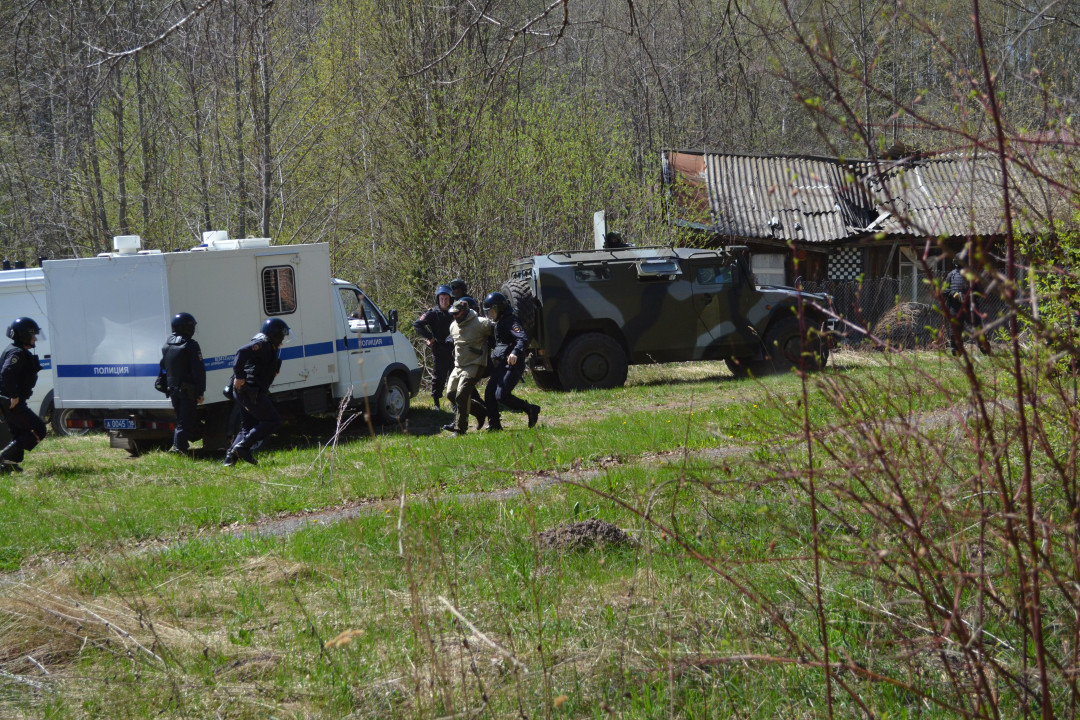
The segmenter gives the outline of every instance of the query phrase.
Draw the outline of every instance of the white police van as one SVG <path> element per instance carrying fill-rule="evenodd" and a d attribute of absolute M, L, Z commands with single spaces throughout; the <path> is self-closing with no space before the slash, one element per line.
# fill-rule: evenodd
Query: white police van
<path fill-rule="evenodd" d="M 48 328 L 43 272 L 41 268 L 27 268 L 20 262 L 13 267 L 8 260 L 4 260 L 0 276 L 0 331 L 5 330 L 16 317 L 31 317 L 45 330 L 44 337 L 39 337 L 35 350 L 42 368 L 30 400 L 31 407 L 47 423 L 52 423 L 55 433 L 86 432 L 77 428 L 69 430 L 64 422 L 65 418 L 58 412 L 54 417 L 54 398 L 51 365 L 51 334 Z M 0 334 L 0 347 L 6 347 L 9 342 L 6 337 Z"/>
<path fill-rule="evenodd" d="M 57 407 L 110 432 L 111 445 L 137 454 L 140 446 L 169 440 L 175 423 L 170 400 L 154 389 L 162 348 L 175 313 L 190 312 L 198 321 L 195 338 L 202 348 L 207 374 L 207 392 L 199 409 L 204 449 L 224 448 L 238 428 L 239 410 L 221 393 L 231 377 L 234 352 L 258 332 L 265 318 L 280 317 L 291 327 L 292 342 L 281 347 L 282 368 L 270 391 L 283 414 L 334 413 L 344 398 L 354 407 L 371 409 L 377 419 L 391 425 L 406 419 L 410 400 L 418 391 L 422 373 L 412 344 L 397 330 L 397 311 L 384 315 L 356 284 L 331 278 L 328 244 L 272 246 L 269 239 L 230 240 L 223 231 L 204 233 L 204 244 L 187 252 L 142 251 L 139 236 L 114 237 L 114 252 L 87 259 L 50 260 L 43 263 L 46 300 L 54 310 L 50 325 Z"/>

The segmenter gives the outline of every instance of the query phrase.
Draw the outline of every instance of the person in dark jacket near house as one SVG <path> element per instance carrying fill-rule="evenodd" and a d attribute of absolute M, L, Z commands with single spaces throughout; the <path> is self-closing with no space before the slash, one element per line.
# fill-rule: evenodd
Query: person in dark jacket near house
<path fill-rule="evenodd" d="M 435 409 L 440 409 L 440 402 L 448 377 L 454 366 L 453 344 L 450 335 L 450 328 L 453 318 L 450 313 L 452 290 L 449 285 L 439 285 L 436 291 L 436 305 L 428 310 L 412 324 L 418 335 L 425 340 L 426 345 L 432 352 L 433 364 L 431 393 Z"/>
<path fill-rule="evenodd" d="M 495 346 L 491 353 L 491 377 L 486 388 L 485 400 L 488 416 L 489 432 L 502 430 L 499 407 L 500 403 L 510 410 L 527 414 L 529 428 L 534 427 L 539 418 L 540 406 L 532 405 L 513 395 L 513 390 L 523 377 L 529 339 L 507 299 L 502 293 L 492 292 L 485 297 L 484 306 L 490 320 L 495 323 L 494 332 Z"/>
<path fill-rule="evenodd" d="M 990 354 L 990 345 L 988 339 L 980 332 L 982 325 L 982 317 L 978 310 L 977 301 L 978 290 L 976 285 L 970 282 L 963 268 L 960 255 L 954 261 L 954 268 L 946 277 L 946 299 L 955 329 L 951 328 L 949 337 L 953 355 L 959 354 L 957 335 L 962 340 L 966 323 L 970 324 L 975 331 L 978 348 L 985 354 Z"/>
<path fill-rule="evenodd" d="M 176 422 L 173 443 L 169 453 L 186 453 L 189 449 L 189 437 L 197 421 L 196 407 L 204 401 L 206 386 L 206 373 L 200 346 L 193 338 L 197 323 L 191 314 L 181 312 L 173 317 L 171 325 L 173 334 L 168 338 L 162 350 L 161 370 L 166 374 L 168 394 L 176 414 Z"/>
<path fill-rule="evenodd" d="M 6 474 L 15 471 L 21 471 L 19 464 L 23 460 L 25 452 L 33 449 L 45 437 L 47 430 L 44 422 L 30 408 L 27 402 L 31 396 L 41 367 L 37 357 L 31 350 L 36 344 L 38 336 L 45 337 L 40 327 L 32 318 L 16 318 L 7 329 L 7 335 L 12 341 L 12 345 L 5 350 L 0 358 L 0 412 L 6 420 L 13 439 L 0 453 L 0 473 Z"/>
<path fill-rule="evenodd" d="M 254 446 L 269 435 L 281 425 L 283 419 L 270 400 L 270 388 L 281 367 L 278 351 L 291 335 L 288 325 L 279 318 L 268 318 L 263 324 L 260 332 L 247 344 L 238 350 L 234 360 L 232 385 L 235 399 L 240 403 L 242 412 L 242 427 L 224 461 L 225 466 L 234 466 L 238 458 L 253 465 L 257 463 L 253 453 Z"/>

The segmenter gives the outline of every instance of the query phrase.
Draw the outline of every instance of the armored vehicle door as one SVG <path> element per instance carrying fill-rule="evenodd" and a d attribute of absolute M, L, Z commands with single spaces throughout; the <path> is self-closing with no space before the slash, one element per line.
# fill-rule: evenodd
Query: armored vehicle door
<path fill-rule="evenodd" d="M 684 361 L 693 359 L 697 336 L 698 318 L 693 306 L 692 285 L 677 257 L 667 257 L 644 260 L 637 263 L 633 268 L 639 305 L 634 313 L 627 316 L 623 329 L 635 363 Z"/>
<path fill-rule="evenodd" d="M 751 351 L 751 342 L 745 331 L 745 320 L 740 316 L 742 304 L 740 298 L 743 287 L 734 263 L 724 262 L 723 258 L 713 258 L 685 261 L 692 285 L 694 307 L 699 319 L 697 345 L 694 359 L 710 359 L 742 356 Z"/>

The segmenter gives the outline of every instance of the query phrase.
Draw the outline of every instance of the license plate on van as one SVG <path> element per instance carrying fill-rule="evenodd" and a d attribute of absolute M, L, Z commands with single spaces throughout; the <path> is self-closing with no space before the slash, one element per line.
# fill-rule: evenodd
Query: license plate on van
<path fill-rule="evenodd" d="M 137 424 L 135 420 L 129 419 L 105 419 L 104 426 L 106 430 L 132 430 L 137 429 Z"/>

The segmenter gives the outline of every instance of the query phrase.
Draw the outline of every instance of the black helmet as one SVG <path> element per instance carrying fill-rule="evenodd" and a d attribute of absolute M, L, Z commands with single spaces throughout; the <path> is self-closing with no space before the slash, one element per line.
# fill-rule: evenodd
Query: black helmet
<path fill-rule="evenodd" d="M 7 337 L 13 340 L 14 344 L 21 346 L 25 346 L 30 344 L 33 335 L 37 335 L 44 339 L 44 334 L 39 325 L 33 319 L 26 317 L 21 317 L 15 319 L 7 329 Z"/>
<path fill-rule="evenodd" d="M 468 294 L 467 282 L 460 278 L 454 278 L 449 284 L 449 286 L 454 293 L 461 292 L 457 297 L 459 298 Z"/>
<path fill-rule="evenodd" d="M 185 312 L 175 314 L 172 320 L 171 327 L 174 334 L 189 339 L 194 335 L 197 323 L 193 315 Z"/>
<path fill-rule="evenodd" d="M 289 326 L 281 318 L 269 318 L 262 323 L 261 333 L 267 337 L 275 346 L 281 346 L 284 342 L 286 337 L 292 335 Z"/>
<path fill-rule="evenodd" d="M 484 306 L 485 310 L 495 310 L 496 320 L 503 315 L 509 307 L 509 303 L 505 295 L 500 292 L 492 292 L 487 295 L 484 300 Z"/>
<path fill-rule="evenodd" d="M 479 307 L 475 299 L 468 295 L 465 295 L 457 299 L 467 302 L 471 309 L 475 311 L 479 311 Z"/>

